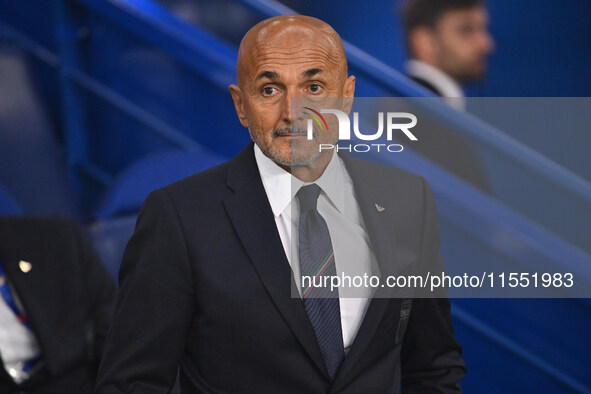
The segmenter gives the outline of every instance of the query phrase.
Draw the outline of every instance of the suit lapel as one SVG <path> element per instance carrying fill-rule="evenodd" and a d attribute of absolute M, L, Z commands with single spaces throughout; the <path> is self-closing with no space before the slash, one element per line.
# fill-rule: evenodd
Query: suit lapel
<path fill-rule="evenodd" d="M 299 297 L 293 298 L 291 294 L 291 289 L 296 287 L 291 268 L 285 254 L 270 205 L 259 174 L 254 157 L 253 145 L 252 143 L 233 160 L 228 169 L 227 185 L 236 192 L 224 201 L 225 208 L 236 231 L 249 256 L 252 263 L 269 295 L 296 337 L 325 376 L 329 378 L 313 329 L 306 312 L 303 303 Z"/>
<path fill-rule="evenodd" d="M 361 168 L 360 162 L 344 153 L 341 157 L 352 180 L 355 192 L 355 196 L 362 215 L 367 233 L 382 276 L 394 274 L 396 265 L 401 260 L 396 256 L 397 252 L 394 226 L 397 224 L 396 213 L 397 205 L 393 203 L 395 191 L 383 192 L 376 186 L 384 181 L 378 174 L 372 173 L 372 169 Z"/>
<path fill-rule="evenodd" d="M 377 175 L 362 168 L 357 160 L 343 153 L 341 157 L 353 182 L 356 197 L 379 269 L 381 278 L 396 274 L 396 262 L 399 261 L 394 237 L 395 213 L 396 208 L 393 196 L 381 194 L 374 180 Z M 345 379 L 350 379 L 354 377 L 351 371 L 364 355 L 364 351 L 370 343 L 391 300 L 387 288 L 378 288 L 373 297 L 369 302 L 364 318 L 351 347 L 335 379 L 340 384 L 345 383 Z"/>

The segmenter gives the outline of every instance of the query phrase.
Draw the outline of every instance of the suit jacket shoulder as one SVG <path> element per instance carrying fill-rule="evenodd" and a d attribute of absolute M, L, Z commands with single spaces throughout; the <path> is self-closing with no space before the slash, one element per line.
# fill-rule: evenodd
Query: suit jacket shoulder
<path fill-rule="evenodd" d="M 376 186 L 383 185 L 385 188 L 390 187 L 397 187 L 401 185 L 411 188 L 410 192 L 414 193 L 418 192 L 422 193 L 423 186 L 426 181 L 423 177 L 395 166 L 362 159 L 346 154 L 342 154 L 341 157 L 345 163 L 348 171 L 353 173 L 352 177 L 354 181 L 357 180 L 353 177 L 362 177 Z"/>

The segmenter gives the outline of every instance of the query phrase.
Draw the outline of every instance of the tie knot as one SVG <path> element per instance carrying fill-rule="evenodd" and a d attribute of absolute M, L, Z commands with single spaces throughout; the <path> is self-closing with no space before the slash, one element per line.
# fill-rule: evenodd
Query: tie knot
<path fill-rule="evenodd" d="M 301 187 L 297 194 L 300 204 L 300 210 L 303 211 L 316 210 L 317 200 L 321 190 L 319 186 L 315 184 L 312 184 Z"/>

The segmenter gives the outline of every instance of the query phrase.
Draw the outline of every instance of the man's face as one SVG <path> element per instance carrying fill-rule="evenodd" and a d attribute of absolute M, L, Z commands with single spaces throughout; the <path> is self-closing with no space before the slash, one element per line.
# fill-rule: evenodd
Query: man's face
<path fill-rule="evenodd" d="M 327 152 L 320 153 L 318 147 L 320 143 L 335 143 L 337 138 L 336 128 L 330 133 L 315 133 L 313 141 L 307 139 L 305 120 L 302 112 L 298 110 L 292 113 L 292 99 L 296 97 L 315 99 L 330 97 L 352 97 L 354 90 L 354 77 L 347 78 L 345 57 L 335 53 L 334 42 L 325 34 L 320 34 L 312 29 L 288 28 L 267 31 L 265 37 L 257 40 L 239 66 L 239 87 L 232 86 L 231 91 L 241 123 L 248 128 L 253 141 L 258 145 L 264 154 L 282 166 L 308 166 Z"/>
<path fill-rule="evenodd" d="M 440 69 L 461 83 L 476 81 L 481 79 L 486 71 L 488 57 L 494 48 L 494 42 L 488 31 L 488 15 L 485 9 L 480 6 L 472 9 L 452 10 L 443 15 L 435 27 L 433 39 L 436 62 Z"/>

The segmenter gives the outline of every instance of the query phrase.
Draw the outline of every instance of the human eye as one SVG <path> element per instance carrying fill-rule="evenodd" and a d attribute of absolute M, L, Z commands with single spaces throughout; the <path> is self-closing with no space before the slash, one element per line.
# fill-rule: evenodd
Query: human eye
<path fill-rule="evenodd" d="M 322 92 L 323 90 L 323 89 L 322 85 L 318 84 L 312 84 L 308 87 L 308 91 L 313 94 L 318 94 Z"/>
<path fill-rule="evenodd" d="M 458 31 L 459 35 L 463 37 L 468 37 L 474 34 L 476 30 L 474 26 L 470 24 L 463 24 L 459 26 Z"/>
<path fill-rule="evenodd" d="M 261 93 L 263 96 L 267 97 L 271 97 L 277 94 L 278 94 L 279 90 L 276 87 L 272 86 L 266 86 L 262 88 Z"/>

